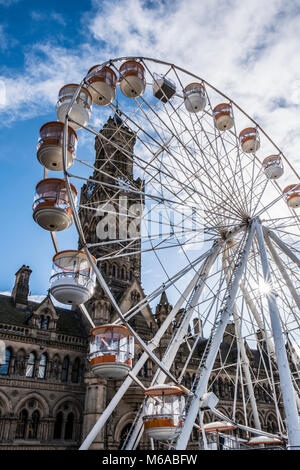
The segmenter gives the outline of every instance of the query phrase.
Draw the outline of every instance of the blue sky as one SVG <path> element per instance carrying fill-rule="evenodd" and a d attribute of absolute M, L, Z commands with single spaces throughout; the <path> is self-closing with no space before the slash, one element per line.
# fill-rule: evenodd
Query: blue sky
<path fill-rule="evenodd" d="M 6 109 L 0 108 L 0 113 L 3 117 L 0 136 L 1 184 L 2 212 L 3 219 L 1 235 L 3 250 L 0 278 L 0 291 L 11 290 L 16 270 L 23 264 L 29 264 L 33 271 L 31 278 L 31 290 L 33 294 L 43 293 L 47 288 L 53 252 L 48 234 L 39 228 L 32 219 L 32 204 L 35 185 L 42 177 L 42 168 L 36 160 L 36 147 L 39 129 L 43 123 L 56 118 L 54 105 L 48 102 L 38 110 L 39 103 L 29 112 L 30 104 L 26 103 L 13 115 Z M 44 54 L 37 46 L 46 44 L 53 47 L 62 47 L 66 50 L 74 48 L 83 41 L 82 19 L 86 11 L 91 7 L 90 2 L 68 2 L 50 1 L 48 8 L 45 1 L 42 10 L 39 2 L 26 0 L 26 1 L 0 2 L 1 34 L 6 39 L 2 41 L 0 65 L 1 75 L 14 80 L 21 76 L 28 67 L 44 60 Z M 77 234 L 71 228 L 66 236 L 72 243 Z M 23 94 L 22 84 L 14 89 L 16 94 Z M 31 85 L 34 87 L 34 79 Z"/>
<path fill-rule="evenodd" d="M 300 120 L 299 116 L 300 92 L 300 60 L 299 51 L 300 9 L 296 2 L 279 0 L 244 2 L 233 0 L 186 0 L 145 2 L 141 0 L 95 1 L 58 1 L 0 0 L 0 112 L 1 124 L 0 143 L 2 220 L 1 229 L 2 260 L 0 274 L 0 291 L 11 291 L 15 273 L 22 264 L 29 264 L 33 271 L 31 281 L 31 294 L 43 294 L 47 289 L 53 251 L 48 233 L 43 231 L 33 222 L 31 210 L 35 185 L 42 177 L 42 168 L 36 160 L 36 146 L 39 129 L 45 122 L 56 119 L 55 105 L 58 89 L 66 83 L 77 83 L 92 65 L 113 57 L 136 54 L 168 60 L 203 77 L 236 101 L 267 130 L 294 165 L 299 167 Z M 60 236 L 61 247 L 76 246 L 76 232 L 72 228 Z M 92 144 L 82 142 L 81 149 L 92 152 Z"/>

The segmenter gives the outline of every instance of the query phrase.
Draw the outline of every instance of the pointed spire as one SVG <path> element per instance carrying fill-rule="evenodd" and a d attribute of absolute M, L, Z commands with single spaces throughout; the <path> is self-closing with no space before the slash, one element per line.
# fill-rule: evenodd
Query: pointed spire
<path fill-rule="evenodd" d="M 15 306 L 22 308 L 28 306 L 29 284 L 29 279 L 32 272 L 29 266 L 23 265 L 17 272 L 15 275 L 16 277 L 15 283 L 12 292 L 12 300 Z"/>
<path fill-rule="evenodd" d="M 163 291 L 159 302 L 156 307 L 156 311 L 155 314 L 158 325 L 161 325 L 172 309 L 172 307 L 169 302 L 165 291 Z"/>
<path fill-rule="evenodd" d="M 118 105 L 118 101 L 117 100 L 116 106 L 115 115 L 114 113 L 113 119 L 116 125 L 119 126 L 123 125 L 123 121 L 121 115 L 122 114 L 120 110 Z"/>
<path fill-rule="evenodd" d="M 226 326 L 223 338 L 223 342 L 228 344 L 230 345 L 233 344 L 231 343 L 236 344 L 236 337 L 235 330 L 235 326 L 234 322 L 229 322 Z"/>
<path fill-rule="evenodd" d="M 161 295 L 160 302 L 159 300 L 159 305 L 169 305 L 169 300 L 168 302 L 167 296 L 165 291 L 163 291 Z"/>

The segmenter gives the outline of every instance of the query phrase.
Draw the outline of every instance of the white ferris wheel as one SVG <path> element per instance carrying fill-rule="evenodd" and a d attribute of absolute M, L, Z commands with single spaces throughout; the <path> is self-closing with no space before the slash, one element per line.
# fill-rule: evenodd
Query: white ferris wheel
<path fill-rule="evenodd" d="M 90 365 L 95 376 L 124 381 L 80 448 L 88 449 L 132 383 L 137 383 L 143 390 L 144 400 L 124 444 L 123 449 L 136 449 L 144 432 L 149 437 L 153 449 L 158 443 L 167 449 L 186 449 L 193 429 L 198 431 L 200 447 L 209 448 L 212 435 L 226 435 L 240 447 L 275 443 L 290 448 L 300 448 L 299 400 L 300 330 L 299 268 L 300 264 L 300 222 L 296 211 L 300 203 L 299 175 L 281 151 L 261 127 L 234 102 L 199 76 L 167 62 L 141 57 L 121 57 L 92 67 L 80 83 L 67 85 L 60 90 L 57 106 L 57 120 L 43 125 L 40 131 L 37 158 L 44 167 L 44 179 L 37 184 L 33 215 L 36 222 L 51 233 L 56 253 L 53 259 L 53 271 L 50 282 L 52 295 L 61 302 L 78 305 L 91 324 Z M 142 278 L 147 287 L 146 295 L 125 311 L 120 308 L 107 282 L 103 268 L 106 262 L 118 261 L 139 255 L 146 272 Z M 146 344 L 129 321 L 148 306 L 152 308 L 164 291 L 172 301 L 173 307 L 162 323 L 154 329 L 152 339 Z M 84 304 L 92 297 L 97 280 L 114 308 L 116 319 L 109 324 L 95 325 Z M 76 154 L 78 130 L 83 137 L 98 138 L 107 160 L 96 163 L 90 156 Z M 258 396 L 264 392 L 274 406 L 277 422 L 276 434 L 264 431 L 259 414 Z M 227 376 L 233 403 L 231 417 L 218 412 L 218 396 L 214 384 L 220 375 Z M 87 219 L 106 220 L 107 239 L 101 239 L 99 228 L 93 243 L 87 241 L 80 213 L 84 209 Z M 80 249 L 59 251 L 56 233 L 69 227 L 73 222 L 78 233 Z M 148 359 L 156 365 L 156 371 L 150 388 L 146 389 L 137 376 Z M 105 132 L 90 123 L 92 107 L 96 123 L 104 123 L 110 113 L 115 115 L 115 129 Z M 170 327 L 176 324 L 163 358 L 157 358 L 156 349 Z M 191 384 L 187 386 L 185 375 L 201 343 L 201 353 Z M 233 335 L 226 354 L 220 354 L 220 347 L 229 323 Z M 174 366 L 183 343 L 188 349 L 183 365 L 174 373 Z M 93 197 L 77 202 L 77 190 L 84 182 Z M 236 418 L 236 404 L 240 400 L 246 417 L 242 425 Z M 255 368 L 250 362 L 248 348 L 256 346 L 258 356 Z M 233 439 L 236 428 L 246 431 L 249 441 Z M 134 202 L 124 214 L 120 207 L 120 196 Z M 134 342 L 144 352 L 134 361 Z M 60 178 L 49 177 L 48 171 L 64 172 Z M 203 418 L 208 409 L 214 418 L 204 424 Z M 134 178 L 128 178 L 128 167 L 133 172 Z M 118 219 L 111 233 L 109 224 Z M 279 181 L 289 183 L 283 189 Z M 113 171 L 108 174 L 107 161 Z M 229 353 L 234 346 L 235 356 Z"/>

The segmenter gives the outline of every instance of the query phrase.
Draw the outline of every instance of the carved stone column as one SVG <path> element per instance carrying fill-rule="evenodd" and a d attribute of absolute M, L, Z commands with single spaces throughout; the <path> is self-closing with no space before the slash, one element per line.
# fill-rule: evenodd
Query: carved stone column
<path fill-rule="evenodd" d="M 93 377 L 86 377 L 85 382 L 87 387 L 86 390 L 85 403 L 83 423 L 83 439 L 85 438 L 92 428 L 101 414 L 104 410 L 106 406 L 106 380 Z M 97 450 L 105 448 L 105 443 L 104 434 L 105 430 L 103 429 L 98 435 L 94 442 L 90 448 L 92 450 Z"/>

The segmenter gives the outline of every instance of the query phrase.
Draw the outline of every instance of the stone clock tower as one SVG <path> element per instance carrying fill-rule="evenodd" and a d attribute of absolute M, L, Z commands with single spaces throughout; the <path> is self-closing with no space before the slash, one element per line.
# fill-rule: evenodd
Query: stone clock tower
<path fill-rule="evenodd" d="M 118 303 L 134 280 L 141 281 L 141 254 L 131 254 L 140 250 L 140 241 L 136 240 L 115 242 L 118 240 L 124 240 L 138 236 L 139 230 L 139 221 L 138 217 L 142 210 L 144 200 L 142 195 L 143 183 L 140 178 L 135 179 L 133 175 L 133 154 L 136 137 L 133 132 L 121 122 L 119 115 L 115 114 L 104 126 L 99 135 L 95 140 L 96 156 L 94 166 L 95 168 L 89 182 L 82 187 L 80 201 L 81 206 L 79 214 L 85 238 L 88 244 L 102 244 L 89 248 L 95 258 L 100 259 L 97 263 L 100 270 Z M 99 285 L 94 296 L 90 301 L 90 313 L 96 325 L 111 321 L 113 312 Z M 133 301 L 138 299 L 132 294 Z M 124 253 L 129 255 L 124 257 Z"/>
<path fill-rule="evenodd" d="M 143 180 L 134 177 L 134 166 L 133 157 L 136 140 L 135 134 L 121 122 L 120 115 L 116 114 L 106 122 L 95 141 L 96 154 L 93 173 L 81 190 L 79 216 L 87 244 L 91 244 L 90 251 L 97 260 L 97 265 L 122 311 L 126 312 L 145 296 L 141 285 L 141 263 L 139 231 L 139 217 L 143 209 Z M 105 408 L 110 395 L 115 393 L 116 382 L 95 378 L 91 373 L 87 373 L 85 381 L 87 385 L 83 429 L 83 435 L 87 434 Z M 98 282 L 94 295 L 86 305 L 93 320 L 96 325 L 111 323 L 116 317 L 116 313 Z M 145 341 L 149 340 L 155 324 L 150 308 L 146 308 L 132 319 L 131 324 Z M 106 447 L 107 441 L 114 438 L 109 437 L 109 429 L 115 429 L 115 425 L 109 422 L 106 428 L 98 436 L 93 445 L 93 449 L 101 449 Z M 136 396 L 135 388 L 131 387 L 127 401 L 135 403 L 142 398 Z M 141 353 L 137 344 L 135 350 L 135 358 Z M 116 415 L 124 415 L 125 410 L 116 410 Z"/>

